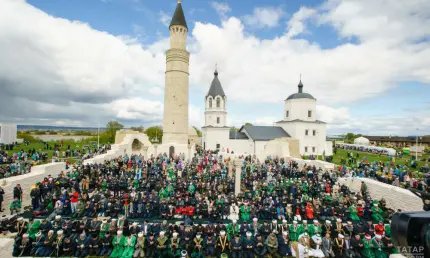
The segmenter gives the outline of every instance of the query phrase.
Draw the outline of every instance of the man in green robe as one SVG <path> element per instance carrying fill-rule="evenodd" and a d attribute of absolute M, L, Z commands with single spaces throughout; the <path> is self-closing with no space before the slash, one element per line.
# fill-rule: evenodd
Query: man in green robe
<path fill-rule="evenodd" d="M 354 221 L 360 221 L 360 219 L 357 212 L 356 204 L 353 204 L 349 207 L 351 219 Z"/>
<path fill-rule="evenodd" d="M 309 226 L 309 233 L 310 237 L 313 237 L 315 235 L 322 235 L 322 230 L 321 225 L 320 225 L 318 220 L 313 220 L 313 225 Z"/>
<path fill-rule="evenodd" d="M 372 245 L 373 245 L 375 257 L 380 258 L 388 258 L 388 254 L 385 252 L 384 247 L 385 247 L 383 242 L 382 240 L 382 236 L 380 235 L 376 235 L 371 241 Z"/>
<path fill-rule="evenodd" d="M 249 221 L 250 219 L 250 206 L 249 208 L 248 203 L 244 203 L 240 208 L 241 215 L 241 219 L 244 221 Z"/>
<path fill-rule="evenodd" d="M 383 217 L 382 214 L 383 216 L 383 211 L 380 209 L 378 204 L 376 204 L 378 203 L 374 204 L 371 210 L 372 210 L 372 214 L 373 222 L 377 222 L 376 223 L 380 221 L 384 221 Z"/>
<path fill-rule="evenodd" d="M 191 182 L 190 185 L 188 187 L 188 194 L 189 192 L 192 196 L 193 195 L 195 191 L 195 187 Z"/>
<path fill-rule="evenodd" d="M 27 233 L 28 233 L 30 239 L 34 240 L 36 238 L 36 234 L 39 232 L 40 226 L 40 220 L 37 219 L 32 222 L 34 223 L 30 223 L 29 227 L 28 227 L 29 229 Z"/>
<path fill-rule="evenodd" d="M 229 241 L 233 238 L 234 238 L 235 235 L 239 234 L 240 230 L 240 227 L 236 220 L 232 220 L 232 223 L 228 224 L 226 228 L 227 232 L 227 234 Z"/>
<path fill-rule="evenodd" d="M 300 225 L 299 225 L 297 221 L 293 221 L 293 224 L 291 224 L 289 230 L 290 236 L 290 240 L 293 241 L 298 241 L 298 237 L 303 233 L 303 227 Z"/>
<path fill-rule="evenodd" d="M 124 250 L 122 254 L 121 258 L 129 258 L 133 257 L 135 246 L 136 240 L 136 236 L 132 235 L 131 235 L 126 238 L 125 238 L 123 246 L 124 246 Z"/>
<path fill-rule="evenodd" d="M 117 234 L 113 239 L 112 244 L 114 249 L 113 250 L 110 256 L 112 258 L 119 258 L 121 257 L 124 250 L 124 246 L 125 238 L 123 235 L 123 233 L 120 229 L 119 231 L 118 229 Z"/>
<path fill-rule="evenodd" d="M 369 234 L 366 234 L 362 241 L 363 245 L 363 256 L 366 258 L 377 258 L 374 253 L 374 248 L 371 237 Z"/>

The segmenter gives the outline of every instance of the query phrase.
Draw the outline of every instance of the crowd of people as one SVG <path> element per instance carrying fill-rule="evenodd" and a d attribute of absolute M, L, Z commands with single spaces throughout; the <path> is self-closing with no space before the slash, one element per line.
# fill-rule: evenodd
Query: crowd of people
<path fill-rule="evenodd" d="M 201 151 L 190 160 L 185 160 L 183 155 L 169 157 L 165 154 L 145 159 L 141 156 L 124 156 L 96 165 L 80 165 L 56 177 L 48 177 L 34 185 L 30 192 L 33 216 L 28 223 L 24 218 L 18 218 L 15 229 L 17 235 L 12 256 L 67 256 L 84 257 L 88 256 L 133 257 L 180 257 L 185 254 L 189 257 L 352 257 L 387 257 L 396 251 L 391 241 L 389 222 L 394 210 L 387 207 L 385 201 L 371 199 L 364 184 L 361 191 L 353 192 L 346 186 L 336 182 L 339 171 L 324 171 L 315 167 L 302 167 L 278 158 L 268 158 L 261 162 L 255 157 L 245 156 L 241 177 L 241 194 L 234 196 L 234 168 L 228 168 L 229 160 L 219 155 Z"/>

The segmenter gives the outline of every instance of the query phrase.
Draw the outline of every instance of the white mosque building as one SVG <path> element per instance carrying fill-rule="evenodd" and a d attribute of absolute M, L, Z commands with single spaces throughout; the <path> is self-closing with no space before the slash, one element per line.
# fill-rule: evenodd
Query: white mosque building
<path fill-rule="evenodd" d="M 306 155 L 323 155 L 327 156 L 332 155 L 332 142 L 326 140 L 326 123 L 316 119 L 316 100 L 311 94 L 303 92 L 303 84 L 300 79 L 298 86 L 298 92 L 291 95 L 284 101 L 284 117 L 273 126 L 264 126 L 244 125 L 236 132 L 230 131 L 230 127 L 227 126 L 227 97 L 222 87 L 217 71 L 215 71 L 213 80 L 205 99 L 205 124 L 202 130 L 202 144 L 205 150 L 219 150 L 223 152 L 230 152 L 248 154 L 260 156 L 268 155 L 289 156 L 296 157 Z"/>

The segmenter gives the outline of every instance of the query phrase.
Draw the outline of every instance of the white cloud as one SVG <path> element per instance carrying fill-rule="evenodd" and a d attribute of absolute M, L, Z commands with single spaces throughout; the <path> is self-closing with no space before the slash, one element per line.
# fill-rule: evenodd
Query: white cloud
<path fill-rule="evenodd" d="M 159 14 L 159 19 L 161 23 L 167 27 L 170 25 L 171 20 L 171 16 L 165 12 L 164 11 L 160 11 Z"/>
<path fill-rule="evenodd" d="M 246 32 L 244 24 L 236 17 L 224 18 L 221 26 L 197 22 L 188 42 L 188 48 L 191 53 L 190 76 L 190 90 L 206 93 L 213 76 L 214 63 L 218 63 L 222 83 L 231 105 L 249 104 L 262 106 L 268 103 L 280 104 L 289 95 L 297 90 L 298 74 L 303 73 L 304 92 L 309 92 L 318 99 L 321 120 L 329 121 L 331 130 L 350 130 L 361 128 L 370 132 L 386 130 L 406 132 L 412 123 L 418 123 L 423 128 L 429 128 L 429 113 L 391 116 L 382 119 L 369 115 L 371 121 L 352 115 L 347 107 L 349 103 L 378 95 L 393 88 L 402 82 L 414 80 L 423 83 L 430 83 L 430 43 L 424 39 L 430 37 L 430 29 L 426 27 L 430 14 L 427 1 L 412 0 L 401 6 L 395 1 L 330 1 L 321 8 L 314 8 L 316 13 L 302 8 L 290 19 L 288 32 L 276 38 L 263 40 Z M 92 29 L 88 24 L 50 16 L 23 1 L 3 0 L 0 4 L 0 85 L 0 119 L 53 124 L 57 121 L 79 121 L 83 124 L 118 119 L 130 124 L 160 123 L 162 112 L 162 91 L 164 87 L 165 53 L 170 41 L 166 38 L 143 47 L 134 37 L 123 35 L 118 37 Z M 328 26 L 334 26 L 341 37 L 356 37 L 361 40 L 356 44 L 343 44 L 336 47 L 323 49 L 315 42 L 293 38 L 297 34 L 306 32 L 305 22 L 311 17 Z M 270 124 L 271 114 L 249 121 L 241 121 L 243 114 L 235 114 L 231 124 L 238 125 L 248 122 Z M 191 106 L 190 111 L 190 123 L 202 124 L 203 106 Z M 225 15 L 231 10 L 228 6 L 219 9 Z"/>
<path fill-rule="evenodd" d="M 225 3 L 214 1 L 212 1 L 211 5 L 216 11 L 223 19 L 226 18 L 227 12 L 228 14 L 231 10 L 230 6 L 225 2 Z"/>
<path fill-rule="evenodd" d="M 302 33 L 306 33 L 306 24 L 305 26 L 306 21 L 316 15 L 316 10 L 309 8 L 305 7 L 301 7 L 297 12 L 293 14 L 292 18 L 288 21 L 288 28 L 287 37 L 291 38 Z"/>
<path fill-rule="evenodd" d="M 284 16 L 284 12 L 281 8 L 269 7 L 258 7 L 254 9 L 253 14 L 244 16 L 243 19 L 245 23 L 246 24 L 254 27 L 261 28 L 272 28 L 278 26 L 279 24 L 280 19 Z"/>

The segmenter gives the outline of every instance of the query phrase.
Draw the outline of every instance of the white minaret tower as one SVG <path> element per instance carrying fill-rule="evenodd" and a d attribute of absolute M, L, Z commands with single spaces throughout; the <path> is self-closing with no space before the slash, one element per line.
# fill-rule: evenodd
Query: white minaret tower
<path fill-rule="evenodd" d="M 216 69 L 214 73 L 214 78 L 212 82 L 208 93 L 205 98 L 205 126 L 220 127 L 225 127 L 227 122 L 227 112 L 226 103 L 227 99 L 220 82 L 218 78 L 218 73 Z"/>
<path fill-rule="evenodd" d="M 190 55 L 186 48 L 186 42 L 188 29 L 180 0 L 179 0 L 173 17 L 169 27 L 170 33 L 170 47 L 167 51 L 166 56 L 165 88 L 164 103 L 163 138 L 163 144 L 175 143 L 178 144 L 188 144 L 188 118 L 189 88 L 189 59 Z"/>

